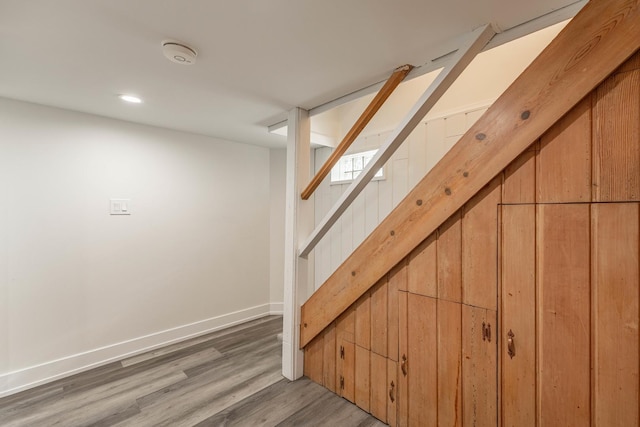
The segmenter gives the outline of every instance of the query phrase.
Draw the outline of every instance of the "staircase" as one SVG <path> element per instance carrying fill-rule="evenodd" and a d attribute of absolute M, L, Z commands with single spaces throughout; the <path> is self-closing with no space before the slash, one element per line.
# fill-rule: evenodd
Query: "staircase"
<path fill-rule="evenodd" d="M 640 242 L 640 53 L 640 16 L 638 1 L 592 1 L 579 14 L 361 245 L 302 307 L 301 342 L 305 350 L 305 375 L 392 425 L 498 425 L 532 425 L 542 422 L 552 425 L 639 425 L 638 254 Z"/>

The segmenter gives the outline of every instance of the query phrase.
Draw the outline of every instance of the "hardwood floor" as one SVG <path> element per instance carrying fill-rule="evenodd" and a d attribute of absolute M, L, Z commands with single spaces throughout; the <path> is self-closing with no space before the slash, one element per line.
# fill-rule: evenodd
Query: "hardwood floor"
<path fill-rule="evenodd" d="M 278 316 L 270 316 L 113 363 L 42 386 L 0 399 L 0 426 L 234 426 L 381 426 L 385 425 L 350 403 L 305 378 L 291 383 L 281 376 L 281 344 L 275 337 L 282 329 L 282 319 Z"/>

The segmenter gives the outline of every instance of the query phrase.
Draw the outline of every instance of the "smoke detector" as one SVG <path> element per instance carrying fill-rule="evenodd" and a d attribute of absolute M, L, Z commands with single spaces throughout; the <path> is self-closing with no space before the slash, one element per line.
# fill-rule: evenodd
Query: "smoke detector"
<path fill-rule="evenodd" d="M 194 64 L 196 60 L 197 52 L 193 49 L 183 44 L 175 42 L 163 42 L 162 47 L 164 56 L 171 61 L 175 63 L 181 64 L 188 65 Z"/>

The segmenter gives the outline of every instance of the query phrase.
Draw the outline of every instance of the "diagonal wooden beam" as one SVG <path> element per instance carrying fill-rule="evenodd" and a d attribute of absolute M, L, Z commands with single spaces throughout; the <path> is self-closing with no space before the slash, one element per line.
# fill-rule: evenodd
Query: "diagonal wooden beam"
<path fill-rule="evenodd" d="M 347 189 L 301 247 L 300 256 L 306 257 L 371 180 L 377 172 L 395 152 L 451 85 L 496 33 L 490 25 L 486 25 L 471 32 L 462 46 L 453 53 L 450 61 L 430 85 L 412 108 L 405 118 L 354 181 Z"/>
<path fill-rule="evenodd" d="M 505 92 L 358 248 L 329 278 L 302 307 L 301 344 L 305 345 L 354 302 L 483 187 L 635 52 L 640 48 L 640 0 L 593 0 L 583 8 L 556 38 Z"/>
<path fill-rule="evenodd" d="M 357 120 L 338 146 L 335 149 L 301 194 L 302 200 L 307 200 L 313 193 L 335 165 L 355 140 L 385 102 L 410 71 L 413 69 L 413 65 L 404 65 L 395 70 L 361 115 Z"/>

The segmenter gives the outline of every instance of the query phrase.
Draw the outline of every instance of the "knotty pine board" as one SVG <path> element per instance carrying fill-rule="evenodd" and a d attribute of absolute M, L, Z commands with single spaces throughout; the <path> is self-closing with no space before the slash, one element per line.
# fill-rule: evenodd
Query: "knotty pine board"
<path fill-rule="evenodd" d="M 638 203 L 618 203 L 614 204 L 595 204 L 591 206 L 593 303 L 592 312 L 594 317 L 593 330 L 593 348 L 592 363 L 594 370 L 592 401 L 595 425 L 614 425 L 627 426 L 636 425 L 640 419 L 639 414 L 640 399 L 639 388 L 639 362 L 640 358 L 638 326 L 640 321 L 638 285 L 640 281 L 639 265 L 638 260 L 640 256 L 640 211 Z"/>
<path fill-rule="evenodd" d="M 538 205 L 537 210 L 537 240 L 538 260 L 537 295 L 538 304 L 537 315 L 537 350 L 539 377 L 537 384 L 538 404 L 538 421 L 543 425 L 570 425 L 578 427 L 590 425 L 591 403 L 590 388 L 591 376 L 590 355 L 591 351 L 590 336 L 591 317 L 590 312 L 590 210 L 588 204 L 563 204 L 559 205 Z"/>
<path fill-rule="evenodd" d="M 502 329 L 499 336 L 502 368 L 502 422 L 506 426 L 536 427 L 536 239 L 536 208 L 534 204 L 505 206 L 502 207 L 502 281 Z M 507 353 L 507 335 L 510 330 L 514 333 L 515 355 L 512 359 Z"/>

